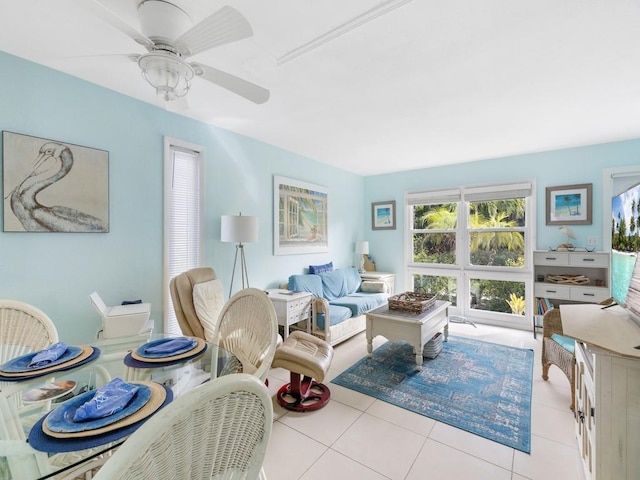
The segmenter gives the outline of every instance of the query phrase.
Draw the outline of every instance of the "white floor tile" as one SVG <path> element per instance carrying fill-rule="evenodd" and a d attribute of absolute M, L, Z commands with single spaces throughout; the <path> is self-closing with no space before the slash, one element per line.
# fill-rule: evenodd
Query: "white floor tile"
<path fill-rule="evenodd" d="M 428 439 L 418 456 L 405 480 L 422 480 L 426 478 L 441 479 L 458 479 L 491 480 L 511 480 L 511 471 L 500 467 L 458 450 L 430 439 Z"/>
<path fill-rule="evenodd" d="M 426 438 L 403 428 L 365 413 L 339 438 L 332 448 L 336 451 L 380 473 L 393 480 L 403 480 L 408 472 Z"/>
<path fill-rule="evenodd" d="M 347 457 L 329 449 L 322 456 L 301 478 L 301 480 L 325 480 L 329 479 L 336 480 L 387 480 L 387 477 L 380 474 Z"/>
<path fill-rule="evenodd" d="M 319 410 L 306 412 L 290 412 L 286 415 L 282 416 L 279 421 L 288 426 L 306 435 L 327 446 L 331 446 L 356 420 L 362 413 L 361 411 L 348 406 L 336 401 L 330 401 L 326 406 Z"/>
<path fill-rule="evenodd" d="M 573 413 L 567 408 L 562 410 L 544 405 L 532 403 L 532 423 L 531 434 L 539 436 L 561 443 L 570 447 L 574 447 L 576 443 L 575 436 L 575 423 Z"/>
<path fill-rule="evenodd" d="M 272 433 L 263 467 L 268 479 L 277 480 L 297 480 L 308 470 L 310 466 L 318 460 L 327 449 L 327 447 L 303 434 L 277 421 L 273 425 Z"/>
<path fill-rule="evenodd" d="M 515 452 L 513 472 L 524 476 L 533 480 L 547 480 L 552 479 L 577 480 L 580 478 L 576 464 L 577 453 L 576 449 L 548 439 L 534 435 L 532 435 L 531 450 L 530 455 L 517 451 Z"/>

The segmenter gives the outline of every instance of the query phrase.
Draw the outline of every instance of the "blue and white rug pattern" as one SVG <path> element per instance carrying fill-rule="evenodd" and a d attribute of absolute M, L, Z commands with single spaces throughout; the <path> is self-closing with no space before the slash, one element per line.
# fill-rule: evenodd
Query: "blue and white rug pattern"
<path fill-rule="evenodd" d="M 372 358 L 365 357 L 331 381 L 337 384 L 519 450 L 529 454 L 530 446 L 532 378 L 534 354 L 532 350 L 512 347 L 461 337 L 450 336 L 438 357 L 434 359 L 424 358 L 423 371 L 416 370 L 412 346 L 405 342 L 387 342 L 373 352 Z"/>

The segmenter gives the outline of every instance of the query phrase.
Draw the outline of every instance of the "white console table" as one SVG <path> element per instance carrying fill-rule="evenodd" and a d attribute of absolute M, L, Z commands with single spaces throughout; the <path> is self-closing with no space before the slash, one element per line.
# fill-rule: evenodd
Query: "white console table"
<path fill-rule="evenodd" d="M 636 480 L 640 478 L 640 376 L 640 349 L 634 348 L 640 345 L 640 327 L 630 317 L 627 311 L 619 306 L 603 309 L 601 305 L 586 304 L 560 305 L 564 335 L 576 339 L 576 405 L 575 410 L 577 442 L 585 477 L 592 480 Z"/>

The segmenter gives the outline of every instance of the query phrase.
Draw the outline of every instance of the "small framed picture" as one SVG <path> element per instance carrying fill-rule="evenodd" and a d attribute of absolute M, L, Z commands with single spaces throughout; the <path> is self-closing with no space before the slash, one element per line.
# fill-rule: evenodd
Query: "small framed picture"
<path fill-rule="evenodd" d="M 579 184 L 575 185 L 566 185 L 546 188 L 546 225 L 585 225 L 592 224 L 592 184 Z"/>
<path fill-rule="evenodd" d="M 372 202 L 372 230 L 392 230 L 396 229 L 396 201 L 385 201 L 383 202 Z"/>

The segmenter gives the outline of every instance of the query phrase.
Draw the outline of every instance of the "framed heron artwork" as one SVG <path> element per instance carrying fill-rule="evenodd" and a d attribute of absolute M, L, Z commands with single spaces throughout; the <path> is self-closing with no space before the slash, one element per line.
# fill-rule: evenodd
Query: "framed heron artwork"
<path fill-rule="evenodd" d="M 3 131 L 3 168 L 4 232 L 66 232 L 103 233 L 109 231 L 109 196 L 108 179 L 109 153 L 103 150 L 86 147 L 60 141 Z"/>

